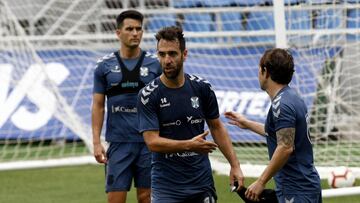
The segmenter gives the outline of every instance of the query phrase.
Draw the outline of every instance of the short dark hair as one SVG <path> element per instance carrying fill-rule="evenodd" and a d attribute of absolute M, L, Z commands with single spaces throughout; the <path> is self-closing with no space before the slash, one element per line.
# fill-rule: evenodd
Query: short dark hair
<path fill-rule="evenodd" d="M 261 59 L 260 58 L 260 62 L 261 72 L 265 71 L 265 67 L 266 68 L 272 80 L 280 84 L 289 84 L 292 78 L 294 71 L 294 61 L 292 56 L 291 53 L 287 50 L 279 48 L 274 48 L 265 51 Z"/>
<path fill-rule="evenodd" d="M 165 27 L 158 31 L 158 32 L 155 36 L 157 40 L 157 44 L 162 39 L 169 41 L 174 41 L 178 40 L 179 42 L 180 49 L 182 52 L 184 51 L 186 47 L 185 40 L 182 28 L 177 26 L 171 26 L 169 27 Z"/>
<path fill-rule="evenodd" d="M 135 10 L 127 10 L 122 12 L 117 16 L 116 20 L 117 26 L 117 28 L 121 28 L 122 26 L 123 21 L 127 18 L 129 18 L 137 20 L 141 22 L 142 25 L 144 17 L 143 14 Z"/>

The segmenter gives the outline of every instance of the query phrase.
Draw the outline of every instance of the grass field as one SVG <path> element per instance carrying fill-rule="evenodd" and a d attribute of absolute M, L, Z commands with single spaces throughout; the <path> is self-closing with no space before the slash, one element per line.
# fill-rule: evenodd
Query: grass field
<path fill-rule="evenodd" d="M 0 202 L 3 203 L 99 203 L 106 202 L 106 196 L 104 192 L 104 167 L 97 165 L 87 165 L 83 166 L 65 167 L 43 169 L 22 170 L 12 171 L 0 171 Z M 237 195 L 229 192 L 228 177 L 215 175 L 215 179 L 216 187 L 219 198 L 218 203 L 237 203 L 242 202 Z M 360 202 L 360 195 L 354 196 L 340 197 L 322 200 L 325 203 L 353 203 Z M 134 190 L 131 190 L 127 203 L 136 203 Z M 247 179 L 246 184 L 248 186 L 253 179 Z M 273 183 L 269 183 L 267 187 L 273 187 Z M 324 188 L 328 185 L 323 182 Z M 356 185 L 360 185 L 359 179 Z"/>

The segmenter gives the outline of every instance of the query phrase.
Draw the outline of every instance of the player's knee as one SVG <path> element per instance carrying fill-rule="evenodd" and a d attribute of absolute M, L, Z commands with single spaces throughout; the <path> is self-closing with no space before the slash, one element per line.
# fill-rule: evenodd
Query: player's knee
<path fill-rule="evenodd" d="M 150 191 L 151 190 L 146 189 L 145 191 L 144 189 L 139 191 L 138 191 L 137 195 L 138 203 L 149 203 L 151 202 Z"/>
<path fill-rule="evenodd" d="M 126 201 L 127 192 L 120 191 L 122 192 L 109 192 L 107 196 L 108 198 L 108 203 L 125 203 Z"/>

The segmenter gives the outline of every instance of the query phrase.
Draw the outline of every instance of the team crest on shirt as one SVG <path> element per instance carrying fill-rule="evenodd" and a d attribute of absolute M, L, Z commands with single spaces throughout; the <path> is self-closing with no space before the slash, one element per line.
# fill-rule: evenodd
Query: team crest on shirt
<path fill-rule="evenodd" d="M 193 108 L 197 109 L 199 106 L 199 98 L 197 97 L 191 97 L 191 104 Z"/>
<path fill-rule="evenodd" d="M 149 71 L 148 67 L 140 67 L 140 75 L 143 77 L 145 77 L 149 75 Z"/>
<path fill-rule="evenodd" d="M 121 71 L 120 67 L 119 66 L 115 66 L 114 68 L 110 70 L 111 72 L 120 73 Z"/>

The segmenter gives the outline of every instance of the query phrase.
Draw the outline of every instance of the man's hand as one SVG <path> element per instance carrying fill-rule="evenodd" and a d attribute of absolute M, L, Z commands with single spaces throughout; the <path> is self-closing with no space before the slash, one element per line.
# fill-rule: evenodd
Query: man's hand
<path fill-rule="evenodd" d="M 247 198 L 253 201 L 260 201 L 260 195 L 263 191 L 265 187 L 264 183 L 263 185 L 259 180 L 257 180 L 248 187 L 245 193 L 246 198 Z"/>
<path fill-rule="evenodd" d="M 236 185 L 233 183 L 237 182 L 237 186 L 236 191 L 240 191 L 241 188 L 244 187 L 244 176 L 240 167 L 239 166 L 237 167 L 231 167 L 229 178 L 230 178 L 230 185 L 232 186 Z"/>
<path fill-rule="evenodd" d="M 100 163 L 107 163 L 107 159 L 105 150 L 101 143 L 97 144 L 94 144 L 94 156 L 97 162 Z"/>
<path fill-rule="evenodd" d="M 249 120 L 245 118 L 245 117 L 238 113 L 230 111 L 231 112 L 225 112 L 224 114 L 226 118 L 230 120 L 231 121 L 227 122 L 233 125 L 237 126 L 243 129 L 247 129 L 248 127 L 246 123 Z"/>
<path fill-rule="evenodd" d="M 189 151 L 192 151 L 200 153 L 210 153 L 215 150 L 219 146 L 215 143 L 210 141 L 206 141 L 205 138 L 209 133 L 209 131 L 205 131 L 205 132 L 196 136 L 191 139 L 191 142 Z"/>

